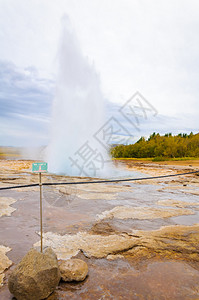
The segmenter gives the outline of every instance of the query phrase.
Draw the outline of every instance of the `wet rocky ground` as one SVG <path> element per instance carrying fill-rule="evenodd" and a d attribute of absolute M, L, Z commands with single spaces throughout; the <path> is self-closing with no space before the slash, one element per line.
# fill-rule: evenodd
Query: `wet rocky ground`
<path fill-rule="evenodd" d="M 89 267 L 89 275 L 83 283 L 61 283 L 49 300 L 69 299 L 199 299 L 199 176 L 194 174 L 183 176 L 136 182 L 87 184 L 83 185 L 43 186 L 43 207 L 44 247 L 51 246 L 57 254 L 58 259 L 66 259 L 70 257 L 78 257 L 86 261 Z M 31 247 L 40 247 L 40 240 L 39 187 L 30 187 L 20 189 L 0 191 L 0 276 L 2 283 L 0 290 L 0 299 L 13 299 L 7 288 L 8 276 L 14 265 L 18 263 Z M 31 161 L 0 160 L 0 187 L 38 183 L 38 174 L 31 174 Z M 137 163 L 130 161 L 116 162 L 118 168 L 127 169 L 140 176 L 173 174 L 199 170 L 199 164 L 169 165 Z M 77 178 L 47 174 L 42 176 L 43 182 L 65 182 L 82 181 L 82 178 Z M 84 178 L 85 182 L 94 179 Z"/>

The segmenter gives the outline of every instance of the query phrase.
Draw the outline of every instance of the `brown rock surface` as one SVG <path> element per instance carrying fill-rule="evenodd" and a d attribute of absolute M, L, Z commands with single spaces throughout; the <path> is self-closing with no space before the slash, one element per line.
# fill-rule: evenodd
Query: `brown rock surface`
<path fill-rule="evenodd" d="M 0 248 L 0 288 L 2 285 L 4 277 L 4 273 L 3 272 L 12 265 L 12 261 L 8 259 L 7 255 L 6 257 L 6 252 L 10 251 L 11 249 L 7 247 L 1 245 Z"/>
<path fill-rule="evenodd" d="M 182 191 L 187 194 L 190 194 L 199 196 L 199 190 L 194 190 L 189 189 Z"/>
<path fill-rule="evenodd" d="M 183 208 L 191 206 L 198 206 L 199 204 L 198 202 L 192 202 L 184 201 L 169 199 L 167 200 L 161 200 L 157 201 L 157 204 L 163 206 L 171 206 L 181 208 Z"/>
<path fill-rule="evenodd" d="M 0 197 L 0 217 L 5 216 L 11 216 L 12 212 L 14 212 L 16 209 L 10 206 L 12 204 L 16 202 L 17 201 L 13 198 L 9 197 Z"/>
<path fill-rule="evenodd" d="M 125 233 L 123 234 L 113 234 L 105 236 L 106 235 L 91 234 L 84 232 L 79 232 L 74 235 L 62 235 L 64 236 L 50 232 L 48 232 L 43 234 L 43 239 L 45 246 L 51 247 L 56 253 L 59 259 L 66 259 L 77 255 L 80 250 L 82 250 L 86 257 L 90 257 L 103 258 L 110 254 L 115 253 L 126 250 L 134 246 L 137 240 Z M 34 246 L 39 246 L 41 242 L 37 242 Z"/>
<path fill-rule="evenodd" d="M 86 277 L 88 273 L 88 265 L 83 260 L 77 259 L 68 259 L 70 260 L 63 261 L 63 260 L 59 262 L 59 267 L 61 275 L 62 280 L 67 282 L 76 281 L 83 281 Z"/>
<path fill-rule="evenodd" d="M 65 235 L 61 236 L 50 232 L 44 234 L 44 244 L 52 247 L 57 254 L 59 258 L 64 259 L 77 255 L 81 249 L 87 257 L 105 258 L 110 255 L 120 254 L 130 256 L 135 259 L 145 257 L 149 258 L 154 255 L 172 258 L 181 258 L 187 260 L 199 261 L 199 224 L 191 226 L 185 226 L 181 225 L 173 226 L 166 226 L 154 231 L 146 231 L 134 230 L 131 234 L 126 233 L 103 235 L 95 234 L 91 234 L 84 232 L 80 232 L 75 235 Z"/>
<path fill-rule="evenodd" d="M 50 247 L 43 254 L 32 248 L 25 256 L 17 266 L 12 273 L 9 278 L 8 285 L 10 292 L 19 300 L 36 300 L 43 299 L 47 297 L 54 291 L 60 280 L 60 274 L 58 266 L 57 258 L 55 254 Z"/>
<path fill-rule="evenodd" d="M 195 213 L 192 210 L 188 209 L 162 209 L 150 207 L 133 207 L 121 206 L 117 206 L 112 209 L 113 210 L 107 211 L 105 211 L 101 214 L 97 216 L 100 220 L 112 218 L 123 219 L 137 219 L 141 220 L 148 219 L 167 218 L 172 217 L 183 215 L 191 215 Z"/>
<path fill-rule="evenodd" d="M 151 232 L 143 231 L 138 231 L 137 234 L 139 241 L 136 245 L 123 254 L 130 255 L 134 259 L 146 257 L 144 258 L 149 258 L 155 256 L 176 259 L 181 259 L 189 261 L 199 261 L 199 224 L 196 224 L 192 226 L 177 225 L 175 226 L 167 226 L 163 227 L 158 230 L 150 231 Z"/>

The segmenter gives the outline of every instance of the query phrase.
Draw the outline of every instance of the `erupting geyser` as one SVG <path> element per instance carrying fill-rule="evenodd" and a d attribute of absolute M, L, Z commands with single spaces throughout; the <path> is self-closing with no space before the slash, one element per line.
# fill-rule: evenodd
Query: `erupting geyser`
<path fill-rule="evenodd" d="M 101 127 L 104 122 L 104 99 L 100 87 L 100 82 L 99 77 L 93 66 L 89 64 L 88 60 L 82 53 L 78 41 L 69 20 L 66 16 L 63 18 L 62 33 L 58 56 L 58 73 L 56 94 L 53 105 L 52 128 L 52 138 L 48 150 L 48 156 L 49 170 L 54 173 L 81 176 L 90 176 L 95 177 L 104 174 L 105 168 L 104 163 L 108 156 L 106 150 L 93 136 Z"/>

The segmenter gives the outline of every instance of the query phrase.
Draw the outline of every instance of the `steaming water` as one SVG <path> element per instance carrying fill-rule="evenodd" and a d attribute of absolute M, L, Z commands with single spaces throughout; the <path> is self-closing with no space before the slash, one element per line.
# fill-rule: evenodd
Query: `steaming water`
<path fill-rule="evenodd" d="M 52 139 L 48 149 L 48 155 L 49 171 L 56 173 L 61 173 L 70 175 L 93 176 L 100 176 L 105 172 L 104 161 L 108 159 L 106 151 L 93 136 L 98 129 L 104 124 L 104 99 L 100 87 L 100 81 L 93 65 L 89 64 L 88 60 L 82 53 L 74 31 L 67 17 L 63 17 L 62 32 L 58 56 L 58 75 L 56 95 L 53 106 Z"/>
<path fill-rule="evenodd" d="M 53 173 L 75 176 L 106 177 L 128 177 L 137 176 L 138 174 L 117 169 L 113 167 L 107 152 L 107 147 L 109 139 L 106 141 L 107 132 L 101 131 L 101 142 L 94 137 L 95 133 L 99 131 L 107 121 L 104 118 L 105 114 L 104 107 L 104 98 L 101 91 L 99 77 L 95 70 L 94 66 L 89 63 L 87 58 L 82 54 L 81 49 L 73 29 L 68 18 L 64 16 L 62 27 L 62 32 L 58 55 L 58 73 L 56 95 L 53 105 L 52 128 L 52 137 L 51 142 L 48 148 L 48 157 L 49 171 Z"/>

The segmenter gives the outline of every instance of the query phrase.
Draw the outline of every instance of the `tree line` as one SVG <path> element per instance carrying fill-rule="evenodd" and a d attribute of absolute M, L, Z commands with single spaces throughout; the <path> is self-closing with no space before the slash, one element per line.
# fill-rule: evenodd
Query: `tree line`
<path fill-rule="evenodd" d="M 148 139 L 141 137 L 135 144 L 125 145 L 118 145 L 111 148 L 111 153 L 112 157 L 117 158 L 157 158 L 161 159 L 172 158 L 195 157 L 199 157 L 199 133 L 196 134 L 190 133 L 191 134 L 181 133 L 177 135 L 172 135 L 172 133 L 168 133 L 162 136 L 158 133 L 153 132 Z"/>

